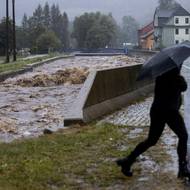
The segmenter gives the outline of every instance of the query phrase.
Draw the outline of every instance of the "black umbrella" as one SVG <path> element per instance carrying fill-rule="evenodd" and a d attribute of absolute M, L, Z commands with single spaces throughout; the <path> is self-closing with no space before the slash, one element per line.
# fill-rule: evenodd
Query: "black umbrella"
<path fill-rule="evenodd" d="M 183 42 L 183 43 L 166 48 L 162 50 L 158 53 L 155 55 L 143 65 L 137 80 L 142 80 L 146 78 L 155 78 L 160 75 L 172 69 L 178 67 L 180 70 L 183 63 L 190 55 L 190 42 L 188 41 Z"/>

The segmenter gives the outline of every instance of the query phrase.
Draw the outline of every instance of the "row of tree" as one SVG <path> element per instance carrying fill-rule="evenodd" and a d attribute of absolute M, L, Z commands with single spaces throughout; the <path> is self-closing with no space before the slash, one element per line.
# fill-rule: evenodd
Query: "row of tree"
<path fill-rule="evenodd" d="M 122 47 L 123 42 L 137 43 L 137 33 L 139 26 L 137 22 L 133 17 L 129 16 L 124 16 L 122 20 L 122 24 L 119 26 L 114 19 L 111 14 L 106 15 L 102 14 L 99 12 L 95 13 L 86 13 L 80 16 L 81 17 L 76 17 L 75 20 L 73 24 L 73 31 L 72 36 L 76 39 L 78 46 L 79 47 L 84 48 L 88 48 L 111 47 Z"/>
<path fill-rule="evenodd" d="M 82 48 L 87 48 L 114 47 L 122 47 L 123 42 L 137 43 L 137 32 L 139 28 L 139 24 L 133 17 L 129 16 L 124 16 L 120 25 L 117 23 L 111 14 L 106 15 L 99 12 L 93 13 L 84 13 L 83 15 L 76 17 L 73 22 L 70 23 L 66 12 L 61 13 L 59 6 L 54 4 L 51 6 L 47 3 L 42 7 L 40 4 L 34 11 L 32 16 L 28 17 L 26 14 L 23 16 L 22 25 L 16 27 L 17 35 L 17 49 L 26 48 L 30 48 L 34 52 L 46 52 L 50 49 L 57 50 L 61 50 L 65 48 L 75 47 Z M 5 24 L 6 19 L 2 19 L 0 23 L 0 53 L 4 53 L 5 41 L 6 37 Z M 178 4 L 173 0 L 159 0 L 159 8 L 169 9 L 174 7 Z M 10 48 L 12 47 L 12 39 L 9 40 Z M 11 38 L 12 28 L 10 26 L 10 38 Z M 10 20 L 10 25 L 12 21 Z"/>
<path fill-rule="evenodd" d="M 137 33 L 139 26 L 138 22 L 134 18 L 130 16 L 124 16 L 121 24 L 117 24 L 115 20 L 111 14 L 106 15 L 99 12 L 93 13 L 85 13 L 80 16 L 75 18 L 74 22 L 70 22 L 66 13 L 61 13 L 59 6 L 54 4 L 51 6 L 47 3 L 42 7 L 40 4 L 33 13 L 33 15 L 28 18 L 26 14 L 23 16 L 22 25 L 16 27 L 17 37 L 17 49 L 26 48 L 30 49 L 34 52 L 46 52 L 49 50 L 62 50 L 65 48 L 75 47 L 80 48 L 100 48 L 108 46 L 109 47 L 122 47 L 123 42 L 137 43 Z M 2 19 L 0 23 L 0 54 L 4 54 L 6 39 L 6 20 Z M 169 9 L 174 7 L 178 4 L 173 0 L 158 0 L 160 9 Z M 13 27 L 9 27 L 10 39 L 9 41 L 10 49 L 12 48 L 12 28 Z M 9 19 L 10 26 L 12 21 Z"/>
<path fill-rule="evenodd" d="M 113 41 L 116 36 L 116 25 L 115 21 L 111 15 L 104 15 L 99 12 L 95 13 L 86 13 L 80 17 L 76 17 L 76 18 L 73 24 L 73 31 L 72 36 L 76 39 L 78 46 L 78 47 L 85 48 L 93 48 L 104 47 L 107 45 L 111 46 L 115 45 Z"/>
<path fill-rule="evenodd" d="M 47 47 L 50 47 L 55 49 L 59 49 L 65 47 L 65 48 L 69 47 L 69 33 L 68 29 L 69 25 L 69 21 L 66 13 L 64 11 L 63 15 L 60 11 L 59 6 L 54 4 L 50 7 L 48 3 L 47 2 L 43 8 L 40 4 L 37 8 L 33 13 L 33 16 L 32 16 L 28 18 L 26 14 L 23 16 L 22 25 L 22 26 L 17 29 L 17 36 L 18 48 L 25 47 L 29 47 L 36 51 L 47 51 Z"/>
<path fill-rule="evenodd" d="M 0 23 L 0 55 L 5 55 L 6 51 L 6 41 L 7 37 L 6 24 L 6 18 L 3 18 Z M 9 18 L 8 26 L 9 30 L 9 45 L 10 49 L 13 49 L 13 35 L 12 24 L 12 20 L 11 22 Z"/>
<path fill-rule="evenodd" d="M 61 13 L 59 6 L 54 4 L 50 7 L 47 2 L 44 7 L 38 5 L 32 16 L 28 17 L 24 13 L 21 26 L 16 26 L 17 42 L 17 49 L 28 48 L 33 52 L 40 53 L 46 52 L 49 50 L 61 50 L 69 48 L 100 48 L 108 46 L 109 47 L 121 47 L 123 42 L 128 42 L 137 43 L 137 31 L 139 26 L 135 19 L 129 16 L 123 17 L 122 24 L 119 26 L 114 19 L 111 14 L 106 15 L 99 12 L 93 13 L 85 13 L 80 16 L 75 18 L 74 22 L 69 22 L 68 17 L 66 13 Z M 6 26 L 5 18 L 0 23 L 0 54 L 4 54 L 6 34 L 5 28 Z M 12 41 L 11 37 L 12 29 L 11 27 L 9 28 L 10 38 L 9 42 L 10 44 L 10 51 L 12 48 Z M 9 19 L 10 25 L 12 21 Z"/>

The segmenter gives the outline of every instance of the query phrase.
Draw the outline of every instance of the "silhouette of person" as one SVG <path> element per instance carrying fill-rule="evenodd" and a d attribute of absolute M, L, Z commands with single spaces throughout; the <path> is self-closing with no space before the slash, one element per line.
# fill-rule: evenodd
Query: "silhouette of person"
<path fill-rule="evenodd" d="M 183 119 L 179 112 L 182 101 L 181 93 L 187 89 L 187 84 L 184 78 L 180 75 L 180 71 L 177 67 L 156 78 L 154 95 L 154 99 L 151 107 L 150 114 L 150 118 L 151 122 L 147 139 L 136 146 L 136 147 L 126 158 L 120 159 L 116 161 L 119 166 L 121 166 L 121 170 L 124 175 L 128 176 L 132 176 L 131 166 L 135 161 L 138 156 L 144 152 L 150 147 L 155 145 L 159 139 L 163 131 L 166 123 L 170 127 L 177 136 L 179 140 L 177 149 L 179 165 L 179 169 L 178 176 L 179 178 L 188 177 L 190 178 L 190 173 L 187 167 L 186 155 L 187 153 L 187 146 L 188 134 L 186 130 L 185 124 Z"/>

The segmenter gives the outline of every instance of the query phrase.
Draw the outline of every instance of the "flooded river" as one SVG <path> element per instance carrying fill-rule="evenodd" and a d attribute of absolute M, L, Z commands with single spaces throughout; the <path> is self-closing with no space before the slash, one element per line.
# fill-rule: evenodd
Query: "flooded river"
<path fill-rule="evenodd" d="M 132 58 L 125 56 L 118 56 L 114 57 L 77 57 L 59 60 L 52 62 L 36 68 L 31 72 L 9 79 L 0 84 L 0 141 L 8 142 L 17 138 L 38 136 L 38 135 L 42 134 L 44 129 L 56 130 L 64 127 L 63 124 L 64 115 L 75 100 L 83 84 L 85 77 L 90 70 L 105 68 L 109 68 L 123 66 L 128 64 L 141 63 L 146 60 L 143 58 Z M 76 73 L 72 76 L 73 68 Z M 77 79 L 82 76 L 82 81 Z M 70 80 L 65 80 L 69 78 L 70 76 Z"/>
<path fill-rule="evenodd" d="M 7 142 L 20 138 L 35 137 L 43 134 L 44 129 L 56 130 L 64 127 L 63 122 L 64 116 L 75 100 L 83 84 L 86 75 L 92 70 L 96 69 L 117 67 L 129 64 L 140 63 L 144 62 L 146 58 L 129 58 L 122 55 L 117 57 L 78 57 L 60 60 L 35 68 L 33 72 L 27 73 L 7 80 L 0 84 L 0 141 Z M 176 149 L 177 139 L 175 135 L 167 126 L 157 146 L 150 150 L 144 155 L 140 156 L 136 164 L 136 171 L 141 171 L 135 173 L 135 177 L 128 181 L 131 185 L 131 189 L 167 189 L 186 189 L 181 181 L 175 179 L 178 171 L 178 161 Z M 148 131 L 148 126 L 150 122 L 149 117 L 149 111 L 153 98 L 149 97 L 143 101 L 122 109 L 114 113 L 104 117 L 98 124 L 103 122 L 107 122 L 119 125 L 124 125 L 128 126 L 122 131 L 131 141 L 137 138 L 144 139 Z M 190 130 L 190 102 L 189 98 L 190 94 L 190 89 L 189 87 L 184 97 L 185 103 L 181 110 L 185 117 L 185 121 L 189 132 Z M 190 87 L 190 60 L 188 60 L 183 68 L 182 73 L 185 77 Z M 127 146 L 124 142 L 119 148 L 122 152 L 127 150 Z M 127 189 L 117 184 L 118 188 L 113 187 L 113 189 Z M 73 77 L 77 78 L 82 76 L 82 80 L 74 80 Z M 79 74 L 70 75 L 74 70 Z M 57 84 L 56 80 L 62 81 Z M 65 81 L 65 75 L 68 80 Z M 32 80 L 36 80 L 35 84 Z M 190 140 L 188 144 L 190 148 Z M 72 69 L 66 71 L 66 69 Z"/>

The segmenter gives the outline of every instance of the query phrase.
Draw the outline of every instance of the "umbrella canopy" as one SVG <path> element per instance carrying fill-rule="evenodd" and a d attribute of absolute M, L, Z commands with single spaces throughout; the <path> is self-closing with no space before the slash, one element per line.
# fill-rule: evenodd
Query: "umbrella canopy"
<path fill-rule="evenodd" d="M 176 67 L 180 69 L 183 63 L 190 55 L 190 42 L 188 41 L 187 41 L 180 44 L 166 48 L 162 50 L 158 53 L 155 55 L 143 65 L 137 80 L 142 80 L 146 78 L 155 78 L 172 69 Z"/>

